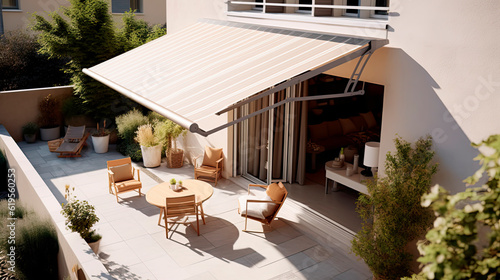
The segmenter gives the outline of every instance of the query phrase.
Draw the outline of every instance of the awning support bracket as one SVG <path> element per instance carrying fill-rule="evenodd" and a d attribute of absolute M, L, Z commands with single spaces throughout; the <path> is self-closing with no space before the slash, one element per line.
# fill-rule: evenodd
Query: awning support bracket
<path fill-rule="evenodd" d="M 293 97 L 287 98 L 281 101 L 267 107 L 261 109 L 238 119 L 232 121 L 220 126 L 208 131 L 201 130 L 195 123 L 190 128 L 190 132 L 195 132 L 203 136 L 207 136 L 211 134 L 231 126 L 238 123 L 270 110 L 285 104 L 286 103 L 302 101 L 317 100 L 322 99 L 337 98 L 354 96 L 358 95 L 362 95 L 366 92 L 363 89 L 358 91 L 351 92 L 345 93 L 338 93 L 332 94 L 311 96 L 297 97 Z"/>
<path fill-rule="evenodd" d="M 352 74 L 344 91 L 344 93 L 351 92 L 353 92 L 355 89 L 363 71 L 365 67 L 373 52 L 370 50 L 360 56 L 355 68 L 352 73 Z M 362 64 L 361 68 L 359 68 L 361 62 Z"/>

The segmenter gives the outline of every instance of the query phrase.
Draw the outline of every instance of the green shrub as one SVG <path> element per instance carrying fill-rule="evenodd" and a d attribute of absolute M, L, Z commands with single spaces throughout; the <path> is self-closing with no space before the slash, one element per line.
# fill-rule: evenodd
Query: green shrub
<path fill-rule="evenodd" d="M 92 230 L 93 225 L 99 221 L 99 219 L 95 213 L 95 207 L 89 203 L 85 200 L 79 200 L 74 196 L 72 196 L 70 190 L 69 185 L 66 185 L 65 198 L 69 201 L 63 207 L 61 213 L 65 216 L 66 220 L 65 223 L 68 229 L 72 230 L 74 232 L 78 232 L 83 239 L 88 243 L 89 243 L 96 239 L 100 239 L 100 235 L 96 235 L 95 230 Z"/>
<path fill-rule="evenodd" d="M 411 275 L 410 266 L 413 257 L 407 250 L 408 243 L 424 234 L 427 229 L 432 225 L 432 211 L 421 206 L 420 198 L 430 190 L 431 176 L 437 172 L 437 164 L 431 164 L 434 153 L 431 149 L 432 145 L 432 140 L 429 135 L 426 139 L 420 138 L 415 144 L 414 148 L 407 142 L 399 138 L 394 139 L 396 150 L 394 154 L 388 152 L 386 157 L 385 166 L 386 177 L 369 180 L 367 184 L 369 195 L 361 195 L 358 200 L 357 209 L 363 221 L 363 226 L 352 241 L 352 249 L 354 253 L 364 259 L 375 277 L 380 277 L 384 279 L 398 279 L 405 276 Z"/>
<path fill-rule="evenodd" d="M 22 127 L 22 131 L 23 135 L 32 135 L 37 133 L 39 128 L 37 124 L 32 122 L 30 122 L 28 123 Z"/>
<path fill-rule="evenodd" d="M 70 85 L 70 76 L 61 70 L 68 61 L 66 58 L 53 58 L 46 54 L 42 54 L 38 52 L 40 45 L 37 41 L 37 36 L 31 33 L 17 30 L 18 31 L 5 33 L 5 36 L 0 36 L 0 91 L 47 87 L 66 85 Z"/>
<path fill-rule="evenodd" d="M 436 216 L 433 228 L 426 233 L 427 242 L 419 243 L 419 250 L 423 256 L 419 260 L 423 267 L 417 279 L 500 279 L 500 177 L 500 135 L 492 135 L 486 140 L 479 144 L 473 144 L 474 147 L 480 147 L 480 153 L 476 159 L 480 161 L 482 166 L 476 173 L 463 181 L 470 185 L 476 184 L 482 176 L 489 176 L 488 181 L 479 188 L 469 188 L 465 191 L 453 195 L 438 185 L 432 188 L 431 192 L 422 198 L 422 205 L 433 209 Z"/>
<path fill-rule="evenodd" d="M 16 275 L 18 279 L 41 279 L 42 274 L 44 279 L 58 279 L 58 265 L 57 256 L 59 249 L 57 234 L 53 225 L 48 221 L 41 220 L 34 215 L 30 215 L 28 218 L 17 220 L 16 235 Z"/>
<path fill-rule="evenodd" d="M 142 154 L 140 148 L 140 146 L 134 139 L 139 126 L 143 125 L 148 123 L 148 117 L 144 116 L 138 109 L 134 109 L 122 115 L 121 115 L 116 118 L 116 122 L 118 133 L 120 140 L 117 146 L 117 150 L 124 155 L 130 156 L 133 161 L 140 161 L 142 158 Z"/>
<path fill-rule="evenodd" d="M 10 205 L 15 205 L 14 215 L 10 215 L 9 204 L 8 200 L 0 200 L 0 217 L 4 222 L 8 218 L 16 218 L 15 223 L 15 239 L 8 239 L 11 234 L 11 230 L 6 223 L 0 229 L 0 247 L 1 251 L 4 256 L 10 252 L 10 247 L 15 245 L 15 273 L 16 279 L 41 279 L 40 276 L 43 275 L 43 279 L 57 279 L 58 275 L 58 269 L 57 256 L 59 249 L 57 234 L 55 229 L 51 222 L 46 220 L 41 220 L 33 211 L 29 211 L 17 200 Z M 7 242 L 10 240 L 15 240 L 15 244 Z"/>
<path fill-rule="evenodd" d="M 119 138 L 126 140 L 128 142 L 133 142 L 137 130 L 139 126 L 143 125 L 148 123 L 148 118 L 141 113 L 138 109 L 134 109 L 122 115 L 121 115 L 116 118 L 116 122 L 118 131 Z"/>

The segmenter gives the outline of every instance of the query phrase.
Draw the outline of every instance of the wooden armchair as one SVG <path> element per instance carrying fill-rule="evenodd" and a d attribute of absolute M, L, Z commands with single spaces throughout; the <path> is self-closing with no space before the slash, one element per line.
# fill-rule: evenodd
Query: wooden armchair
<path fill-rule="evenodd" d="M 286 198 L 288 193 L 282 182 L 273 183 L 268 186 L 255 184 L 249 184 L 248 189 L 248 194 L 239 198 L 238 201 L 239 205 L 238 212 L 240 215 L 245 217 L 245 227 L 243 231 L 247 231 L 247 221 L 249 218 L 270 226 L 276 217 Z M 257 187 L 266 189 L 265 195 L 257 196 L 250 195 L 250 187 Z"/>
<path fill-rule="evenodd" d="M 206 146 L 205 151 L 203 156 L 203 160 L 202 164 L 198 167 L 197 160 L 201 155 L 193 158 L 194 171 L 194 175 L 195 179 L 215 182 L 216 187 L 218 180 L 222 177 L 223 163 L 223 154 L 222 149 L 213 148 Z"/>
<path fill-rule="evenodd" d="M 179 217 L 184 217 L 187 215 L 195 215 L 196 217 L 197 228 L 196 229 L 198 236 L 200 235 L 199 226 L 199 213 L 194 193 L 193 195 L 184 196 L 171 198 L 167 197 L 166 200 L 166 207 L 161 210 L 164 212 L 165 227 L 167 240 L 168 238 L 168 218 Z M 179 223 L 177 218 L 176 222 L 170 222 L 172 223 Z"/>
<path fill-rule="evenodd" d="M 138 190 L 140 197 L 141 193 L 142 184 L 140 180 L 140 175 L 139 170 L 134 168 L 131 163 L 131 158 L 129 157 L 127 158 L 107 161 L 108 176 L 109 182 L 109 193 L 113 194 L 113 189 L 118 203 L 119 202 L 117 194 L 134 190 Z M 135 173 L 137 170 L 137 179 L 134 178 Z"/>

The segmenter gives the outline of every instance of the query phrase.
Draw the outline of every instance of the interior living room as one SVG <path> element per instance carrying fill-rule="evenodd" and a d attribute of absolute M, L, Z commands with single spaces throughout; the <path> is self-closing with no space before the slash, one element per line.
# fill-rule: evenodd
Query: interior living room
<path fill-rule="evenodd" d="M 319 100 L 308 102 L 308 122 L 306 169 L 306 180 L 304 185 L 315 190 L 304 192 L 297 190 L 291 190 L 292 196 L 305 198 L 313 195 L 310 202 L 304 203 L 317 212 L 329 218 L 355 233 L 361 229 L 361 220 L 355 210 L 356 200 L 360 192 L 351 187 L 339 183 L 335 191 L 332 190 L 332 182 L 328 185 L 329 191 L 325 194 L 326 165 L 343 173 L 347 167 L 337 168 L 331 165 L 331 161 L 339 158 L 342 153 L 346 163 L 353 164 L 355 155 L 359 155 L 358 166 L 363 167 L 365 143 L 370 142 L 379 142 L 380 138 L 384 91 L 384 86 L 376 84 L 360 81 L 357 85 L 355 90 L 365 90 L 365 94 L 349 97 Z M 309 95 L 321 95 L 335 93 L 343 93 L 349 79 L 323 74 L 309 80 Z M 361 175 L 352 174 L 351 179 Z"/>

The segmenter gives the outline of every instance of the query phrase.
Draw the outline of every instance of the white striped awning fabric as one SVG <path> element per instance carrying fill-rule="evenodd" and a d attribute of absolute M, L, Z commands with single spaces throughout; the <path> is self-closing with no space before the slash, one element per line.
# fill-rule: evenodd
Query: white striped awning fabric
<path fill-rule="evenodd" d="M 248 97 L 289 79 L 336 61 L 340 64 L 359 56 L 370 48 L 371 39 L 359 38 L 281 29 L 263 26 L 211 20 L 203 20 L 180 32 L 169 34 L 102 63 L 84 71 L 88 75 L 111 87 L 132 99 L 169 118 L 192 131 L 203 135 L 206 131 L 198 127 L 197 122 L 206 118 L 215 117 L 215 113 Z"/>

